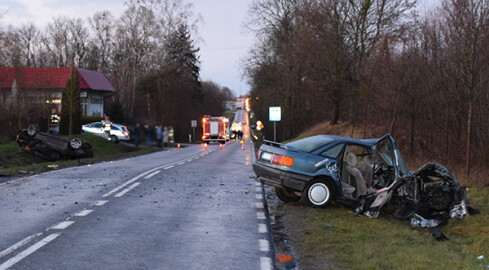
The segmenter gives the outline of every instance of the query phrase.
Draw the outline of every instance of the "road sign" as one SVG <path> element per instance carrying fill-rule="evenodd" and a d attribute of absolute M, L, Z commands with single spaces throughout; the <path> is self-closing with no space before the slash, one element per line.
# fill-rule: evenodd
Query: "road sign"
<path fill-rule="evenodd" d="M 197 120 L 191 120 L 191 127 L 195 128 L 196 126 L 197 128 Z"/>
<path fill-rule="evenodd" d="M 274 107 L 269 107 L 269 121 L 281 121 L 281 107 L 279 106 L 272 106 Z"/>

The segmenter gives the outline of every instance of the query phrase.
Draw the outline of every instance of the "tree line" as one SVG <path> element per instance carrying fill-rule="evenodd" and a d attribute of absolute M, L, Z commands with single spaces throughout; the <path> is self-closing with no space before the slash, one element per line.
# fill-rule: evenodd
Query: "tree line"
<path fill-rule="evenodd" d="M 153 125 L 162 124 L 176 127 L 176 136 L 186 137 L 190 128 L 190 119 L 197 119 L 210 111 L 220 115 L 224 110 L 223 101 L 234 98 L 230 88 L 220 86 L 213 82 L 199 82 L 199 50 L 195 42 L 201 17 L 193 13 L 193 6 L 181 0 L 129 0 L 125 5 L 125 10 L 119 18 L 115 18 L 109 11 L 100 11 L 87 19 L 56 17 L 42 29 L 31 22 L 18 27 L 1 25 L 0 17 L 0 66 L 27 67 L 76 67 L 99 71 L 106 75 L 116 90 L 116 94 L 106 99 L 106 113 L 118 122 L 132 124 L 139 123 Z M 215 101 L 210 101 L 211 96 Z"/>
<path fill-rule="evenodd" d="M 464 172 L 466 176 L 487 170 L 489 155 L 489 119 L 489 93 L 487 83 L 489 76 L 489 6 L 486 0 L 442 0 L 440 6 L 420 15 L 415 0 L 254 0 L 249 11 L 249 27 L 256 35 L 258 40 L 247 59 L 245 72 L 250 83 L 254 110 L 259 118 L 268 120 L 268 106 L 282 106 L 282 120 L 278 126 L 279 140 L 286 140 L 296 136 L 310 126 L 327 120 L 333 125 L 343 122 L 351 124 L 351 134 L 361 129 L 363 137 L 379 136 L 383 133 L 391 133 L 397 140 L 402 151 L 412 163 L 431 161 L 442 162 Z M 273 136 L 268 129 L 267 138 Z M 483 175 L 479 181 L 486 181 Z"/>

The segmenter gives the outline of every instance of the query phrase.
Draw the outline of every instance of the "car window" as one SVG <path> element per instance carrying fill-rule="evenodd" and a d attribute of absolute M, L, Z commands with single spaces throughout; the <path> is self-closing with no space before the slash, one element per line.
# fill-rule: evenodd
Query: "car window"
<path fill-rule="evenodd" d="M 102 126 L 102 124 L 100 123 L 94 123 L 96 124 L 92 124 L 91 127 L 96 128 L 101 128 Z"/>
<path fill-rule="evenodd" d="M 339 144 L 330 148 L 322 153 L 321 152 L 321 156 L 326 157 L 337 159 L 338 156 L 342 150 L 344 146 L 344 144 Z"/>
<path fill-rule="evenodd" d="M 120 129 L 119 128 L 115 126 L 111 126 L 111 130 L 115 130 L 119 131 Z"/>
<path fill-rule="evenodd" d="M 308 153 L 313 151 L 334 141 L 332 138 L 318 135 L 319 136 L 315 136 L 309 137 L 299 140 L 286 144 L 287 146 L 291 146 L 297 149 Z"/>

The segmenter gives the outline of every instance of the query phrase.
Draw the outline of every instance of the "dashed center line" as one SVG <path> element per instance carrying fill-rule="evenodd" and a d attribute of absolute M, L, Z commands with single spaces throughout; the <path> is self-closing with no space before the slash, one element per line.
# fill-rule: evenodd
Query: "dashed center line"
<path fill-rule="evenodd" d="M 49 235 L 27 249 L 23 251 L 14 257 L 8 260 L 2 264 L 0 266 L 0 270 L 5 270 L 9 268 L 17 263 L 23 259 L 36 251 L 55 239 L 61 234 L 59 233 L 55 233 Z"/>
<path fill-rule="evenodd" d="M 93 212 L 94 211 L 89 209 L 86 209 L 82 210 L 74 214 L 74 216 L 81 217 L 87 216 L 89 214 Z"/>
<path fill-rule="evenodd" d="M 180 162 L 175 165 L 182 165 L 186 163 L 184 162 Z"/>
<path fill-rule="evenodd" d="M 65 229 L 75 223 L 74 221 L 64 221 L 50 228 L 56 230 L 61 230 Z"/>
<path fill-rule="evenodd" d="M 94 206 L 102 206 L 108 202 L 108 200 L 98 200 L 100 201 L 96 201 L 93 205 Z"/>
<path fill-rule="evenodd" d="M 267 231 L 267 227 L 266 224 L 258 224 L 258 229 L 259 233 L 267 233 L 268 229 Z"/>
<path fill-rule="evenodd" d="M 264 212 L 258 212 L 256 213 L 257 215 L 257 219 L 264 220 L 266 219 L 265 214 Z"/>
<path fill-rule="evenodd" d="M 119 193 L 114 196 L 118 198 L 123 196 L 130 191 L 140 185 L 140 182 L 137 182 L 133 184 Z"/>
<path fill-rule="evenodd" d="M 261 270 L 272 270 L 272 263 L 271 258 L 267 257 L 260 257 L 260 262 Z"/>
<path fill-rule="evenodd" d="M 162 171 L 159 170 L 157 171 L 156 171 L 144 177 L 146 179 L 148 179 L 156 175 Z"/>
<path fill-rule="evenodd" d="M 256 194 L 256 199 L 260 200 L 264 199 L 263 198 L 262 194 Z"/>
<path fill-rule="evenodd" d="M 175 167 L 174 165 L 171 165 L 169 166 L 162 168 L 165 170 Z"/>
<path fill-rule="evenodd" d="M 35 238 L 42 235 L 42 233 L 40 233 L 33 235 L 29 236 L 6 249 L 4 251 L 0 252 L 0 258 L 1 258 L 7 255 L 25 245 Z"/>

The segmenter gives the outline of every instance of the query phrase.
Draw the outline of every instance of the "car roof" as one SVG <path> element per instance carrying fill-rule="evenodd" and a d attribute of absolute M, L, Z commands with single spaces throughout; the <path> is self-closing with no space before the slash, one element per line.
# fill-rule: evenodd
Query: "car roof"
<path fill-rule="evenodd" d="M 362 139 L 357 139 L 346 137 L 334 135 L 321 134 L 323 135 L 317 135 L 315 136 L 319 136 L 332 139 L 333 141 L 334 139 L 334 143 L 352 143 L 361 145 L 369 147 L 373 146 L 380 138 Z"/>

